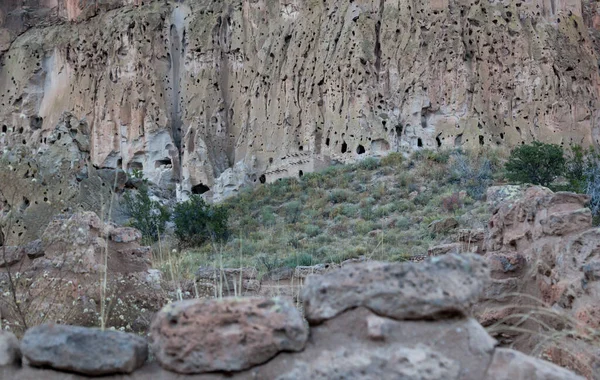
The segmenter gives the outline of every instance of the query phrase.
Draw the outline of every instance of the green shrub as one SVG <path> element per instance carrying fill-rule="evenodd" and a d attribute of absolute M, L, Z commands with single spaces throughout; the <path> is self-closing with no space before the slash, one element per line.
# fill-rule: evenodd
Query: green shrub
<path fill-rule="evenodd" d="M 199 245 L 209 240 L 226 240 L 228 233 L 228 227 L 227 223 L 228 215 L 227 211 L 224 207 L 208 205 L 200 195 L 193 195 L 188 201 L 177 204 L 174 211 L 173 217 L 175 225 L 175 233 L 182 243 L 189 246 Z"/>
<path fill-rule="evenodd" d="M 559 176 L 564 174 L 566 161 L 564 155 L 562 147 L 552 144 L 546 144 L 535 141 L 531 144 L 523 145 L 516 148 L 512 151 L 508 161 L 505 166 L 508 180 L 520 183 L 529 183 L 537 185 L 548 186 Z"/>
<path fill-rule="evenodd" d="M 170 214 L 166 207 L 162 206 L 159 202 L 155 201 L 150 198 L 147 186 L 142 185 L 134 195 L 130 192 L 125 193 L 124 198 L 124 204 L 126 212 L 130 217 L 130 225 L 141 231 L 145 243 L 149 244 L 157 240 L 160 234 L 164 232 L 166 222 L 170 219 Z"/>
<path fill-rule="evenodd" d="M 311 254 L 307 253 L 302 253 L 298 254 L 295 254 L 289 257 L 284 261 L 283 266 L 290 268 L 295 268 L 299 266 L 311 266 L 317 263 Z"/>
<path fill-rule="evenodd" d="M 301 216 L 303 207 L 301 201 L 291 201 L 283 205 L 284 218 L 286 222 L 292 224 L 298 222 Z"/>
<path fill-rule="evenodd" d="M 380 165 L 380 161 L 374 158 L 370 157 L 362 160 L 358 163 L 358 167 L 363 170 L 373 170 L 377 169 Z"/>
<path fill-rule="evenodd" d="M 349 191 L 341 189 L 333 189 L 329 194 L 329 200 L 333 203 L 335 204 L 347 202 L 351 197 L 352 195 Z"/>

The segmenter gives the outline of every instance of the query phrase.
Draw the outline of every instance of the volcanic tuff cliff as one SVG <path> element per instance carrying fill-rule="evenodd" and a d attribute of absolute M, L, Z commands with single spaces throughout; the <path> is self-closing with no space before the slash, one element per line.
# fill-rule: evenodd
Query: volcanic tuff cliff
<path fill-rule="evenodd" d="M 182 194 L 212 191 L 217 199 L 234 191 L 243 184 L 301 175 L 335 160 L 345 162 L 363 155 L 379 155 L 391 151 L 410 151 L 418 148 L 511 146 L 536 139 L 550 142 L 588 144 L 598 141 L 599 76 L 596 49 L 597 1 L 583 0 L 200 0 L 190 1 L 92 0 L 7 0 L 0 5 L 0 48 L 3 52 L 0 70 L 0 147 L 20 148 L 24 155 L 40 158 L 66 135 L 55 130 L 62 121 L 70 147 L 82 132 L 87 142 L 79 158 L 69 159 L 74 168 L 89 159 L 96 169 L 142 169 L 146 177 L 165 188 L 179 182 Z M 86 128 L 72 128 L 65 118 L 76 120 Z"/>

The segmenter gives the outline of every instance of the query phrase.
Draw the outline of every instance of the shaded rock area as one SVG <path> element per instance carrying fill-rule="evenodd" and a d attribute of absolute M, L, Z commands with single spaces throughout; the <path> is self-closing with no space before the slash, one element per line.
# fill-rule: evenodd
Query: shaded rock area
<path fill-rule="evenodd" d="M 182 374 L 195 374 L 197 379 L 392 379 L 467 379 L 480 380 L 583 379 L 570 371 L 512 350 L 496 348 L 497 343 L 476 320 L 468 316 L 467 309 L 483 290 L 487 269 L 485 261 L 477 255 L 450 255 L 430 259 L 423 264 L 389 264 L 373 262 L 349 264 L 323 275 L 309 275 L 303 298 L 310 324 L 306 326 L 297 310 L 285 299 L 255 298 L 181 301 L 168 305 L 154 317 L 150 339 L 150 348 L 157 361 L 141 367 L 126 378 L 133 379 L 177 379 Z M 97 338 L 98 330 L 66 327 L 42 326 L 30 330 L 21 344 L 26 359 L 51 345 L 43 335 L 50 329 L 54 341 L 64 340 L 61 348 L 51 347 L 53 354 L 47 361 L 0 367 L 0 377 L 25 379 L 81 379 L 78 375 L 37 367 L 33 364 L 79 371 L 80 367 L 58 366 L 65 359 L 61 354 Z M 84 367 L 90 357 L 103 361 L 119 363 L 132 356 L 97 358 L 88 347 L 75 355 L 85 355 L 77 366 Z M 342 278 L 348 278 L 347 294 L 331 283 Z M 396 298 L 394 306 L 406 307 L 407 313 L 382 305 Z M 83 332 L 81 340 L 70 341 L 66 338 L 75 332 Z M 116 380 L 123 366 L 113 365 Z M 369 289 L 384 289 L 386 293 L 379 295 Z M 334 310 L 325 313 L 319 310 Z"/>
<path fill-rule="evenodd" d="M 94 212 L 81 212 L 55 218 L 44 231 L 41 239 L 22 246 L 0 246 L 0 266 L 4 267 L 0 276 L 0 291 L 6 295 L 0 298 L 0 311 L 4 325 L 20 333 L 24 325 L 32 326 L 50 320 L 86 326 L 97 326 L 102 307 L 99 301 L 102 297 L 102 273 L 108 268 L 105 295 L 109 311 L 107 325 L 132 331 L 147 331 L 152 314 L 167 302 L 167 294 L 162 290 L 160 274 L 151 269 L 150 258 L 151 252 L 150 247 L 140 246 L 141 234 L 136 229 L 119 227 L 109 223 L 104 223 Z M 17 305 L 12 297 L 11 282 L 16 290 Z"/>
<path fill-rule="evenodd" d="M 145 339 L 138 336 L 117 331 L 104 331 L 76 326 L 54 325 L 45 324 L 34 327 L 28 330 L 21 343 L 21 350 L 24 357 L 31 366 L 48 367 L 60 370 L 95 376 L 118 373 L 131 373 L 147 361 L 148 347 Z"/>
<path fill-rule="evenodd" d="M 482 244 L 481 235 L 474 238 L 481 247 L 478 251 L 489 268 L 492 280 L 485 287 L 481 299 L 472 307 L 476 317 L 502 345 L 516 348 L 524 353 L 546 358 L 561 366 L 570 368 L 591 379 L 600 378 L 600 344 L 597 333 L 600 323 L 600 278 L 598 269 L 600 265 L 600 229 L 592 227 L 592 215 L 587 206 L 588 196 L 562 192 L 555 193 L 546 188 L 535 186 L 530 187 L 500 186 L 488 189 L 488 202 L 493 214 L 488 224 Z M 550 378 L 561 378 L 550 374 L 542 376 L 529 357 L 510 354 L 511 360 L 524 360 L 518 371 L 513 372 L 513 376 L 540 376 Z M 441 254 L 452 251 L 466 252 L 462 234 L 459 242 L 429 249 L 431 254 Z M 498 358 L 498 364 L 506 359 Z"/>

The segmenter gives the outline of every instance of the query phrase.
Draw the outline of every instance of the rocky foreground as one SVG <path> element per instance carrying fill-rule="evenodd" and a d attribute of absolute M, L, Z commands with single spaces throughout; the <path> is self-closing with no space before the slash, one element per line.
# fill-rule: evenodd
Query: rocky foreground
<path fill-rule="evenodd" d="M 170 304 L 154 316 L 148 341 L 138 336 L 121 332 L 48 324 L 29 329 L 20 343 L 9 332 L 0 334 L 0 376 L 4 378 L 33 379 L 75 379 L 84 376 L 110 375 L 114 378 L 149 379 L 176 379 L 182 374 L 194 374 L 206 379 L 233 378 L 282 379 L 382 379 L 395 378 L 418 379 L 580 379 L 576 374 L 548 362 L 525 355 L 517 351 L 497 347 L 497 343 L 469 313 L 490 280 L 490 270 L 484 259 L 473 254 L 459 255 L 450 254 L 430 259 L 423 264 L 405 263 L 359 263 L 336 270 L 329 274 L 309 277 L 302 293 L 307 324 L 292 303 L 282 298 L 263 298 L 191 300 Z M 146 362 L 150 351 L 155 360 Z"/>

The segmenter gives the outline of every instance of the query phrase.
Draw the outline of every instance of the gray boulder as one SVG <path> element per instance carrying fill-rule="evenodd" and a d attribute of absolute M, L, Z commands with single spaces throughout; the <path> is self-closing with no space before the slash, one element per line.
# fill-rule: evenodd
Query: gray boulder
<path fill-rule="evenodd" d="M 465 255 L 450 254 L 438 257 L 434 257 L 422 264 L 370 262 L 346 266 L 325 276 L 309 276 L 302 292 L 306 318 L 312 323 L 318 323 L 334 317 L 346 310 L 360 306 L 364 306 L 377 314 L 399 320 L 424 319 L 437 319 L 452 315 L 468 315 L 471 306 L 478 300 L 481 293 L 489 281 L 489 270 L 487 264 L 481 257 L 469 254 Z"/>
<path fill-rule="evenodd" d="M 99 329 L 82 327 L 51 324 L 44 324 L 28 329 L 21 343 L 21 348 L 23 355 L 32 366 L 46 367 L 93 376 L 132 372 L 143 365 L 147 358 L 148 352 L 148 347 L 145 339 L 136 335 L 115 331 L 103 331 Z"/>

